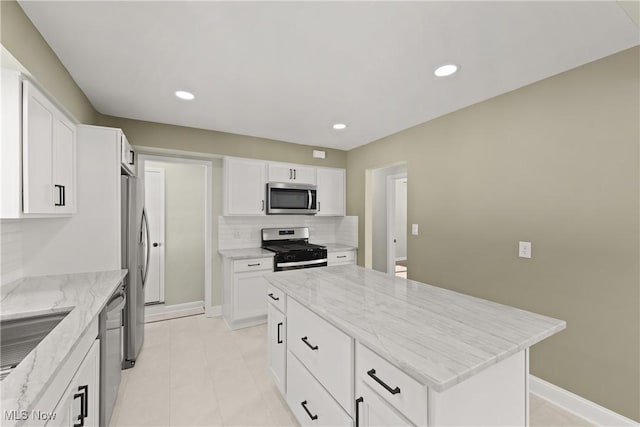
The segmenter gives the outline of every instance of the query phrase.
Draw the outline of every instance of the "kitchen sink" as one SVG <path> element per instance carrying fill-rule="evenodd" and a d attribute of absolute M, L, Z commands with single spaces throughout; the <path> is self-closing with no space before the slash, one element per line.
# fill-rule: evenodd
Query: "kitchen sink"
<path fill-rule="evenodd" d="M 0 380 L 4 379 L 48 334 L 52 330 L 70 313 L 67 311 L 0 321 Z"/>

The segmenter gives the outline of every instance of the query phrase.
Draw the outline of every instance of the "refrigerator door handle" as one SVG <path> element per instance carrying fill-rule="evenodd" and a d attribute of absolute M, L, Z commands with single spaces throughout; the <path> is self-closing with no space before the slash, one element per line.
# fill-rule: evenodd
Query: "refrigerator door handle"
<path fill-rule="evenodd" d="M 144 244 L 146 253 L 145 266 L 143 270 L 141 271 L 142 275 L 142 287 L 145 286 L 148 273 L 150 258 L 150 233 L 149 228 L 148 219 L 145 208 L 143 208 L 142 215 L 142 223 L 141 228 L 144 228 L 145 231 L 144 236 L 144 242 L 143 240 L 142 229 L 141 232 L 141 244 Z"/>

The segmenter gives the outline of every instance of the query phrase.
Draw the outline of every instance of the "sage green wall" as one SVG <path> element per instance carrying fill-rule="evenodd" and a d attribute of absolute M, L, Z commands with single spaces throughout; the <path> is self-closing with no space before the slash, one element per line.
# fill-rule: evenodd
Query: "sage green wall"
<path fill-rule="evenodd" d="M 568 329 L 531 348 L 531 371 L 535 375 L 640 422 L 640 344 L 639 197 L 640 189 L 639 72 L 640 48 L 636 47 L 431 121 L 348 152 L 347 214 L 360 216 L 359 246 L 364 248 L 365 170 L 403 161 L 408 161 L 408 224 L 419 223 L 420 236 L 408 236 L 408 269 L 410 278 L 566 320 Z M 517 257 L 518 240 L 532 241 L 532 260 Z M 358 251 L 359 265 L 366 255 Z"/>
<path fill-rule="evenodd" d="M 32 75 L 40 85 L 81 123 L 88 124 L 95 124 L 97 113 L 85 95 L 77 85 L 69 73 L 15 0 L 1 0 L 0 5 L 0 42 Z"/>
<path fill-rule="evenodd" d="M 166 162 L 147 161 L 144 166 L 164 169 L 165 179 L 165 304 L 170 305 L 204 300 L 205 238 L 205 200 L 204 196 L 205 186 L 205 167 L 200 165 Z"/>
<path fill-rule="evenodd" d="M 100 125 L 122 128 L 132 145 L 165 149 L 178 150 L 222 156 L 234 156 L 331 167 L 346 167 L 346 151 L 314 147 L 261 138 L 165 124 L 100 115 L 99 119 Z M 312 149 L 319 149 L 326 152 L 326 159 L 312 159 Z"/>

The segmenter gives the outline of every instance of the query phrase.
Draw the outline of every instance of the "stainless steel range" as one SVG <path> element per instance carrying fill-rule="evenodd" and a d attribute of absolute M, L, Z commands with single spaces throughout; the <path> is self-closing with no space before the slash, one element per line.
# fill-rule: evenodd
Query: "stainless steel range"
<path fill-rule="evenodd" d="M 274 261 L 274 271 L 281 271 L 304 268 L 321 267 L 327 266 L 327 251 L 326 247 L 309 243 L 309 229 L 306 227 L 295 227 L 293 228 L 272 228 L 262 229 L 262 248 L 270 251 L 275 252 Z"/>

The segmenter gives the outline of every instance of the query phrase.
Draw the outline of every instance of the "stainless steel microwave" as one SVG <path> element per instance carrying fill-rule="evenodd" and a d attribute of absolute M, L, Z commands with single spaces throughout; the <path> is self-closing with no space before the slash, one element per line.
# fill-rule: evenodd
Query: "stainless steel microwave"
<path fill-rule="evenodd" d="M 267 205 L 266 214 L 284 214 L 315 215 L 317 212 L 317 191 L 315 185 L 290 183 L 285 183 L 271 182 L 267 184 L 266 197 Z"/>

